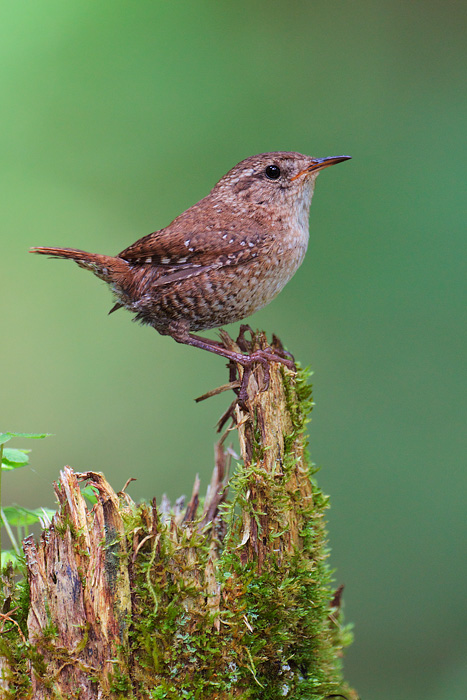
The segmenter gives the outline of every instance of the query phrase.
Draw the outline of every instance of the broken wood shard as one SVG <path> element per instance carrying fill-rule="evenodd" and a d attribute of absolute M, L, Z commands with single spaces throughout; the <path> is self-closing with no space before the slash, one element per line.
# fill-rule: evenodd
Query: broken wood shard
<path fill-rule="evenodd" d="M 79 687 L 82 697 L 96 697 L 98 687 L 104 693 L 109 693 L 116 664 L 127 673 L 127 660 L 121 650 L 128 647 L 128 627 L 131 616 L 131 601 L 126 540 L 122 516 L 122 505 L 114 492 L 102 475 L 90 471 L 85 475 L 78 475 L 66 466 L 54 488 L 61 508 L 36 548 L 32 535 L 23 542 L 29 576 L 30 592 L 30 607 L 28 619 L 29 640 L 43 656 L 48 671 L 43 678 L 36 674 L 32 675 L 34 699 L 50 698 L 50 688 L 57 684 L 63 695 L 73 697 Z M 96 505 L 88 511 L 79 487 L 79 476 L 90 479 L 100 496 Z"/>

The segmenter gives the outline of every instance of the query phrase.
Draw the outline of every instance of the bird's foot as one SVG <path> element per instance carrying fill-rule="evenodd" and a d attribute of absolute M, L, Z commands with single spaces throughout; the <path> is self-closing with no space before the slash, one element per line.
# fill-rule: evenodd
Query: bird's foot
<path fill-rule="evenodd" d="M 270 362 L 277 362 L 293 370 L 295 366 L 292 356 L 286 352 L 277 337 L 273 336 L 272 346 L 253 350 L 253 343 L 254 333 L 250 327 L 242 324 L 236 344 L 225 331 L 220 330 L 221 342 L 200 337 L 189 332 L 188 325 L 182 322 L 173 322 L 170 327 L 169 333 L 177 342 L 199 348 L 223 357 L 229 360 L 230 381 L 228 385 L 224 385 L 220 390 L 231 388 L 238 394 L 233 406 L 237 404 L 243 409 L 247 411 L 248 385 L 255 366 L 261 365 L 263 371 L 261 384 L 257 384 L 260 391 L 268 390 L 270 375 L 269 368 Z M 243 369 L 241 380 L 237 381 L 237 368 L 239 364 Z M 197 400 L 201 400 L 220 392 L 215 389 Z M 231 414 L 231 408 L 223 421 L 221 418 L 222 426 Z M 246 337 L 246 333 L 250 333 L 252 337 L 249 341 Z M 244 352 L 236 350 L 235 346 Z"/>
<path fill-rule="evenodd" d="M 262 384 L 258 385 L 259 391 L 265 391 L 269 388 L 270 376 L 270 362 L 277 362 L 284 365 L 290 369 L 294 369 L 295 366 L 293 361 L 278 354 L 272 349 L 258 349 L 248 354 L 242 355 L 238 362 L 243 368 L 240 387 L 238 391 L 237 402 L 243 410 L 247 410 L 246 402 L 248 398 L 248 385 L 253 371 L 256 365 L 260 364 L 263 370 L 262 377 Z"/>

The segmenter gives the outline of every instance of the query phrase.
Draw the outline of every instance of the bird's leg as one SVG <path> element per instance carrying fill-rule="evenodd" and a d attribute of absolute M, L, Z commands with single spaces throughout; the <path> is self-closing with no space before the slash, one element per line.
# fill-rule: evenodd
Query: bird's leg
<path fill-rule="evenodd" d="M 284 365 L 290 369 L 294 369 L 294 365 L 293 361 L 278 354 L 272 349 L 259 349 L 247 354 L 228 349 L 218 342 L 200 337 L 189 332 L 187 324 L 175 321 L 169 326 L 168 333 L 178 343 L 185 344 L 214 353 L 242 366 L 244 370 L 240 388 L 238 396 L 240 403 L 244 404 L 247 397 L 247 387 L 249 378 L 254 365 L 259 362 L 263 367 L 265 384 L 265 389 L 267 389 L 269 382 L 269 362 L 278 362 Z"/>
<path fill-rule="evenodd" d="M 242 324 L 239 330 L 239 334 L 236 340 L 236 343 L 241 350 L 246 353 L 249 354 L 252 343 L 252 340 L 255 334 L 252 328 L 246 324 Z M 272 338 L 271 349 L 275 355 L 281 358 L 291 360 L 294 364 L 295 362 L 293 355 L 284 348 L 282 343 L 278 337 L 273 333 Z M 251 340 L 247 340 L 245 333 L 251 334 Z M 266 382 L 266 389 L 268 385 L 268 379 Z"/>
<path fill-rule="evenodd" d="M 217 340 L 209 338 L 203 338 L 202 340 L 208 344 L 214 347 L 224 347 L 224 344 L 222 340 Z M 181 341 L 184 342 L 186 341 Z"/>
<path fill-rule="evenodd" d="M 212 340 L 200 337 L 189 332 L 185 325 L 176 322 L 170 325 L 169 334 L 176 342 L 193 346 L 213 353 L 235 362 L 246 368 L 251 366 L 257 362 L 265 365 L 269 362 L 278 362 L 293 370 L 295 364 L 289 359 L 283 357 L 271 350 L 258 349 L 250 354 L 245 354 L 225 348 L 222 344 Z"/>

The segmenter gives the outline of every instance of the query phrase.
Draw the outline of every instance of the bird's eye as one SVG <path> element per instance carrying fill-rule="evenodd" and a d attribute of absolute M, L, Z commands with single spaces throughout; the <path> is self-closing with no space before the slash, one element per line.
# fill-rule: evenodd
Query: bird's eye
<path fill-rule="evenodd" d="M 272 180 L 276 180 L 280 177 L 281 173 L 280 168 L 276 165 L 268 165 L 265 170 L 265 173 L 267 178 Z"/>

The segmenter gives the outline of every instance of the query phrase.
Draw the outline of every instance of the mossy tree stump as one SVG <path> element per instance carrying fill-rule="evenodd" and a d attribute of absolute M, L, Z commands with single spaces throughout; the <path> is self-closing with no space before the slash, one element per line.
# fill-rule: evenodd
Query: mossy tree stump
<path fill-rule="evenodd" d="M 242 462 L 228 482 L 229 450 L 224 447 L 228 430 L 216 447 L 216 464 L 205 500 L 200 503 L 198 478 L 186 508 L 178 501 L 172 509 L 167 502 L 136 505 L 124 492 L 116 494 L 102 475 L 92 472 L 77 474 L 65 467 L 55 488 L 60 509 L 36 546 L 31 536 L 24 541 L 30 596 L 23 640 L 20 621 L 1 641 L 3 684 L 0 697 L 13 698 L 93 700 L 97 698 L 180 699 L 319 699 L 342 695 L 349 699 L 357 697 L 343 682 L 341 672 L 342 649 L 350 637 L 340 623 L 339 599 L 330 586 L 323 516 L 328 502 L 314 482 L 306 450 L 305 426 L 312 403 L 305 373 L 272 363 L 268 381 L 259 365 L 249 377 L 248 396 L 244 406 L 235 405 L 226 415 L 238 431 Z M 95 506 L 88 510 L 80 490 L 81 481 L 90 482 L 98 496 Z M 248 343 L 242 334 L 240 345 L 244 351 L 267 347 L 265 335 L 257 332 Z M 224 342 L 239 348 L 225 333 Z"/>

